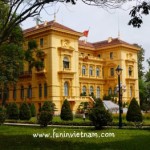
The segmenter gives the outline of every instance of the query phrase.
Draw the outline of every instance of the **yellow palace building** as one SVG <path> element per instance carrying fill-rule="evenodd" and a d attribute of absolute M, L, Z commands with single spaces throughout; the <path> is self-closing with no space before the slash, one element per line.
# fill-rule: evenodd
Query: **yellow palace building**
<path fill-rule="evenodd" d="M 94 43 L 85 42 L 78 39 L 83 36 L 84 33 L 78 32 L 60 24 L 55 21 L 50 21 L 24 31 L 24 36 L 26 41 L 24 46 L 27 50 L 28 41 L 32 40 L 36 40 L 39 49 L 43 50 L 43 55 L 41 59 L 44 63 L 45 68 L 39 71 L 33 68 L 32 72 L 28 72 L 28 65 L 26 62 L 25 64 L 23 73 L 21 74 L 18 82 L 16 86 L 10 92 L 9 101 L 15 101 L 19 104 L 24 100 L 29 102 L 33 102 L 38 110 L 42 106 L 43 102 L 47 100 L 51 100 L 55 103 L 57 110 L 56 114 L 60 114 L 61 107 L 64 100 L 67 99 L 70 103 L 72 111 L 75 113 L 80 103 L 86 101 L 93 102 L 93 98 L 89 95 L 93 93 L 95 97 L 103 99 L 103 95 L 110 95 L 116 92 L 116 87 L 118 83 L 118 77 L 115 70 L 119 64 L 123 69 L 121 76 L 121 83 L 126 86 L 126 92 L 123 93 L 123 102 L 131 101 L 132 96 L 139 100 L 138 76 L 137 61 L 137 53 L 139 49 L 131 44 L 127 43 L 123 41 L 118 38 L 108 38 L 107 40 Z M 87 96 L 80 96 L 85 94 Z"/>

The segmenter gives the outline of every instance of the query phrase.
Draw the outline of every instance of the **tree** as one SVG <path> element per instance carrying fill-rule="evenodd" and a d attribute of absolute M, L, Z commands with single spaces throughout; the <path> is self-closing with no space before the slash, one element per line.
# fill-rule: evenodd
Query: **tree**
<path fill-rule="evenodd" d="M 150 102 L 149 101 L 145 101 L 141 106 L 141 109 L 147 113 L 150 109 Z"/>
<path fill-rule="evenodd" d="M 33 17 L 34 17 L 40 14 L 40 13 L 43 9 L 46 4 L 59 2 L 63 2 L 75 4 L 75 1 L 73 0 L 0 0 L 0 44 L 6 41 L 7 41 L 8 37 L 10 37 L 10 35 L 13 29 L 14 28 L 28 18 Z"/>
<path fill-rule="evenodd" d="M 44 64 L 40 57 L 39 58 L 38 54 L 43 52 L 43 51 L 38 49 L 38 46 L 35 40 L 32 40 L 28 42 L 28 48 L 25 52 L 25 61 L 29 62 L 28 63 L 29 68 L 29 72 L 32 72 L 32 68 L 35 67 L 36 67 L 36 69 L 40 68 L 42 69 L 44 68 Z M 38 57 L 35 57 L 36 56 Z"/>
<path fill-rule="evenodd" d="M 63 120 L 68 121 L 69 120 L 73 120 L 73 115 L 71 110 L 70 105 L 68 101 L 69 100 L 64 100 L 61 110 L 60 118 Z"/>
<path fill-rule="evenodd" d="M 143 77 L 144 73 L 144 69 L 143 64 L 144 60 L 145 56 L 144 58 L 145 52 L 146 51 L 142 48 L 143 47 L 137 44 L 134 44 L 134 46 L 138 47 L 140 49 L 138 53 L 138 77 L 141 79 Z"/>
<path fill-rule="evenodd" d="M 112 117 L 110 113 L 108 113 L 110 112 L 106 110 L 103 104 L 102 100 L 98 99 L 97 99 L 94 106 L 91 110 L 90 114 L 89 115 L 89 119 L 93 122 L 93 126 L 94 125 L 96 129 L 101 129 L 102 127 L 107 125 L 112 122 Z"/>
<path fill-rule="evenodd" d="M 9 103 L 7 107 L 7 115 L 8 119 L 13 119 L 18 120 L 19 118 L 19 110 L 17 105 L 14 101 L 13 103 Z"/>
<path fill-rule="evenodd" d="M 46 126 L 50 123 L 48 122 L 51 122 L 53 118 L 53 115 L 48 111 L 41 111 L 38 119 L 40 125 L 44 127 L 48 127 Z"/>
<path fill-rule="evenodd" d="M 88 114 L 90 110 L 91 104 L 88 102 L 81 102 L 78 108 L 78 113 L 84 113 Z"/>
<path fill-rule="evenodd" d="M 22 61 L 24 56 L 22 47 L 23 39 L 23 34 L 22 30 L 19 25 L 14 26 L 4 42 L 1 42 L 0 45 L 0 84 L 1 89 L 2 93 L 2 97 L 3 101 L 2 100 L 2 105 L 5 105 L 6 97 L 7 99 L 6 95 L 7 89 L 9 84 L 15 84 L 18 78 L 19 74 L 20 71 L 23 65 L 23 61 Z M 4 29 L 3 28 L 3 24 L 6 20 L 8 13 L 7 15 L 8 9 L 8 5 L 2 5 L 3 1 L 0 0 L 0 41 L 1 39 L 2 33 Z M 1 7 L 2 6 L 4 7 Z"/>
<path fill-rule="evenodd" d="M 31 113 L 31 117 L 35 117 L 36 115 L 36 109 L 34 103 L 33 103 L 29 105 Z"/>
<path fill-rule="evenodd" d="M 52 121 L 54 113 L 55 108 L 55 104 L 53 102 L 49 101 L 45 101 L 41 109 L 41 111 L 39 115 L 38 120 L 40 125 L 46 127 L 50 121 Z"/>
<path fill-rule="evenodd" d="M 55 104 L 51 101 L 45 101 L 41 109 L 41 111 L 48 111 L 53 114 L 54 114 L 55 108 Z"/>
<path fill-rule="evenodd" d="M 145 82 L 143 79 L 139 79 L 139 91 L 140 103 L 140 107 L 143 108 L 141 106 L 144 104 L 147 99 L 147 90 Z"/>
<path fill-rule="evenodd" d="M 20 120 L 29 120 L 31 117 L 31 112 L 29 106 L 26 102 L 23 102 L 20 107 L 20 114 L 19 118 L 20 116 Z"/>
<path fill-rule="evenodd" d="M 148 69 L 146 73 L 145 74 L 145 82 L 147 95 L 147 100 L 149 100 L 150 102 L 150 57 L 147 61 L 148 65 Z"/>
<path fill-rule="evenodd" d="M 143 23 L 142 19 L 142 15 L 149 15 L 150 7 L 150 3 L 146 1 L 140 2 L 142 1 L 137 1 L 136 7 L 135 5 L 132 10 L 131 10 L 129 14 L 131 17 L 131 19 L 128 24 L 133 26 L 134 27 L 139 27 L 137 28 L 141 27 L 142 22 Z"/>
<path fill-rule="evenodd" d="M 129 106 L 126 116 L 126 120 L 128 121 L 135 122 L 142 122 L 143 119 L 142 116 L 141 110 L 139 105 L 138 104 L 138 103 L 135 98 L 133 98 L 130 103 Z"/>

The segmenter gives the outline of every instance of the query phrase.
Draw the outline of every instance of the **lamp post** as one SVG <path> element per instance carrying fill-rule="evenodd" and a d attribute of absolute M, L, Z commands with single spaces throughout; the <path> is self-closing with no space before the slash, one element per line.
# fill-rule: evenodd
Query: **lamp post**
<path fill-rule="evenodd" d="M 118 65 L 118 67 L 116 69 L 116 73 L 118 76 L 118 81 L 119 95 L 119 128 L 122 128 L 122 104 L 121 91 L 120 79 L 120 75 L 121 75 L 123 69 Z"/>

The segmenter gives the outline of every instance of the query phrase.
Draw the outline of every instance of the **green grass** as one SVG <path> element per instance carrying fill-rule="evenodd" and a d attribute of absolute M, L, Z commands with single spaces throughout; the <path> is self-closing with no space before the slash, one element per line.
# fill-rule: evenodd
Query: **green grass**
<path fill-rule="evenodd" d="M 33 134 L 36 133 L 52 134 L 54 129 L 55 128 L 50 128 L 30 127 L 4 126 L 0 126 L 0 149 L 3 150 L 56 150 L 97 150 L 101 149 L 106 150 L 133 150 L 131 149 L 138 150 L 144 150 L 149 149 L 150 145 L 150 130 L 124 129 L 107 129 L 103 130 L 85 129 L 70 129 L 56 128 L 55 132 L 58 133 L 82 133 L 80 132 L 87 133 L 96 132 L 99 136 L 102 133 L 114 133 L 115 137 L 87 138 L 43 138 L 33 138 Z"/>
<path fill-rule="evenodd" d="M 87 117 L 85 123 L 82 118 L 83 117 L 79 118 L 74 117 L 73 121 L 65 121 L 61 120 L 59 116 L 54 116 L 52 122 L 53 124 L 68 125 L 66 124 L 71 125 L 90 125 L 91 123 L 89 122 L 91 122 Z M 28 121 L 18 120 L 8 120 L 7 118 L 6 122 L 12 122 L 27 123 L 37 123 L 37 119 L 36 117 L 32 117 L 29 121 L 27 120 Z M 146 113 L 148 114 L 144 114 L 143 117 L 143 126 L 150 126 L 150 113 Z M 118 125 L 118 119 L 119 121 L 118 117 L 119 118 L 118 114 L 113 114 L 113 125 Z M 133 123 L 130 123 L 126 121 L 126 116 L 124 113 L 122 116 L 124 126 L 125 125 L 133 125 Z"/>

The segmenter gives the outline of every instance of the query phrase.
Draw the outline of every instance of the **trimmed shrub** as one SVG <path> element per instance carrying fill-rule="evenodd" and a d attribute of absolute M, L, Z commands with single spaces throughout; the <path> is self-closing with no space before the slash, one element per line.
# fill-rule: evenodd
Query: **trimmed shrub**
<path fill-rule="evenodd" d="M 64 100 L 61 110 L 60 118 L 63 120 L 68 121 L 69 120 L 73 120 L 73 115 L 71 110 L 70 105 L 68 101 L 69 100 Z"/>
<path fill-rule="evenodd" d="M 41 109 L 41 111 L 48 111 L 54 114 L 55 108 L 55 104 L 53 102 L 49 101 L 45 101 Z"/>
<path fill-rule="evenodd" d="M 17 105 L 14 101 L 13 103 L 9 103 L 9 105 L 7 107 L 7 113 L 6 111 L 8 119 L 13 119 L 18 120 L 19 118 L 19 110 Z"/>
<path fill-rule="evenodd" d="M 28 106 L 30 106 L 31 116 L 31 117 L 35 117 L 36 115 L 36 109 L 34 103 L 33 103 Z"/>
<path fill-rule="evenodd" d="M 49 112 L 51 111 L 41 111 L 39 115 L 38 121 L 41 126 L 46 127 L 48 127 L 46 126 L 50 123 L 48 122 L 51 122 L 53 118 L 53 114 L 51 113 Z"/>
<path fill-rule="evenodd" d="M 31 117 L 31 112 L 28 104 L 24 102 L 23 102 L 20 107 L 20 120 L 29 120 Z"/>
<path fill-rule="evenodd" d="M 127 113 L 126 118 L 127 121 L 136 122 L 142 122 L 143 119 L 142 116 L 141 110 L 139 105 L 138 104 L 138 103 L 135 98 L 133 98 L 130 103 Z"/>
<path fill-rule="evenodd" d="M 0 125 L 2 125 L 5 121 L 6 117 L 6 113 L 4 109 L 1 107 L 0 108 Z"/>
<path fill-rule="evenodd" d="M 46 127 L 49 123 L 50 122 L 52 121 L 55 109 L 55 104 L 53 102 L 49 101 L 45 101 L 41 109 L 41 111 L 38 117 L 38 121 L 41 126 Z"/>
<path fill-rule="evenodd" d="M 97 99 L 95 104 L 93 108 L 92 107 L 91 111 L 89 115 L 89 118 L 92 122 L 96 129 L 101 129 L 102 127 L 107 125 L 112 122 L 113 118 L 112 120 L 112 116 L 109 112 L 109 111 L 106 110 L 104 106 L 102 101 L 99 99 Z"/>

